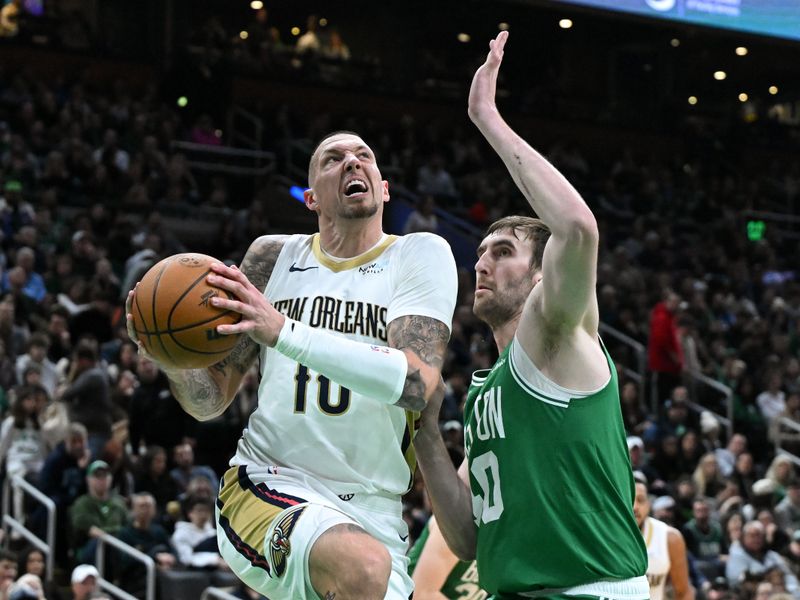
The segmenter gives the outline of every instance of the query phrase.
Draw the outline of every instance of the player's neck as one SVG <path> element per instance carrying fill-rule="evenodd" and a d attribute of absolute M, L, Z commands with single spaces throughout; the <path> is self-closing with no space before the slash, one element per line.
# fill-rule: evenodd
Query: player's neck
<path fill-rule="evenodd" d="M 492 330 L 493 336 L 498 349 L 498 353 L 501 354 L 512 341 L 519 323 L 519 316 L 518 316 L 497 327 L 493 327 Z"/>
<path fill-rule="evenodd" d="M 354 219 L 351 227 L 344 226 L 340 223 L 335 227 L 326 227 L 320 226 L 320 247 L 328 254 L 337 258 L 352 258 L 368 251 L 381 241 L 383 233 L 379 220 L 366 226 Z"/>

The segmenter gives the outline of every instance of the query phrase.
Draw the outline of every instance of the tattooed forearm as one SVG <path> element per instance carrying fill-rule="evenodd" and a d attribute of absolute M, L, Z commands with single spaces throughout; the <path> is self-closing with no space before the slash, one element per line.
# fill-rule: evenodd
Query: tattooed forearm
<path fill-rule="evenodd" d="M 230 403 L 221 392 L 218 385 L 204 369 L 176 371 L 169 374 L 170 387 L 174 396 L 184 410 L 198 420 L 203 421 L 211 419 L 222 413 Z"/>
<path fill-rule="evenodd" d="M 244 375 L 249 369 L 258 355 L 259 351 L 258 345 L 247 335 L 242 335 L 239 341 L 231 352 L 224 359 L 219 362 L 214 364 L 211 368 L 223 374 L 228 366 L 232 366 L 239 373 Z"/>
<path fill-rule="evenodd" d="M 445 324 L 433 318 L 411 315 L 393 320 L 389 325 L 388 334 L 388 341 L 390 346 L 401 350 L 409 349 L 413 352 L 427 365 L 439 368 L 443 365 L 449 334 L 449 330 Z"/>
<path fill-rule="evenodd" d="M 449 335 L 449 331 L 445 324 L 433 318 L 412 315 L 398 318 L 390 323 L 388 331 L 388 341 L 390 346 L 402 350 L 411 350 L 424 364 L 439 370 L 443 366 Z M 419 368 L 413 368 L 410 364 L 400 399 L 394 404 L 407 410 L 420 411 L 426 406 L 426 385 Z"/>
<path fill-rule="evenodd" d="M 288 236 L 262 236 L 252 243 L 240 265 L 240 269 L 247 277 L 254 286 L 263 292 L 270 278 L 279 254 L 283 247 Z"/>
<path fill-rule="evenodd" d="M 417 411 L 421 411 L 426 407 L 425 392 L 425 385 L 418 369 L 413 370 L 409 369 L 401 395 L 395 405 L 406 410 Z"/>

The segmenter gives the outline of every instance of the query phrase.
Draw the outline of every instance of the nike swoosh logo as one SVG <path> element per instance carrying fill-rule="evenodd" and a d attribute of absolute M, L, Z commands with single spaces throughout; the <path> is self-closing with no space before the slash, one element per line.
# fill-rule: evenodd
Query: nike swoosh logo
<path fill-rule="evenodd" d="M 407 541 L 409 536 L 407 535 L 403 536 L 398 534 L 401 541 L 405 542 Z"/>
<path fill-rule="evenodd" d="M 289 268 L 289 272 L 301 272 L 306 271 L 312 269 L 318 269 L 318 266 L 311 266 L 303 268 L 297 267 L 296 268 L 296 263 L 293 263 Z"/>

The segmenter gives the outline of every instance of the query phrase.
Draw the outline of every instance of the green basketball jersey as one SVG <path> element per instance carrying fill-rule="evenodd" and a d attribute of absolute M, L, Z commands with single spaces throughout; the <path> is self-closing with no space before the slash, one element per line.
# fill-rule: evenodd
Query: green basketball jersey
<path fill-rule="evenodd" d="M 439 590 L 445 597 L 451 600 L 483 600 L 487 599 L 487 593 L 479 588 L 477 567 L 475 561 L 459 561 L 449 573 L 445 582 Z M 429 528 L 427 523 L 418 539 L 408 553 L 409 562 L 408 573 L 412 576 L 429 536 Z"/>
<path fill-rule="evenodd" d="M 551 381 L 534 389 L 529 380 L 541 375 L 514 340 L 503 352 L 491 370 L 474 373 L 465 408 L 465 443 L 469 464 L 474 516 L 478 527 L 477 561 L 482 589 L 500 595 L 549 590 L 560 590 L 603 580 L 621 580 L 644 576 L 647 566 L 646 547 L 632 512 L 634 485 L 621 413 L 616 370 L 604 347 L 612 377 L 606 386 L 591 395 L 575 398 Z"/>

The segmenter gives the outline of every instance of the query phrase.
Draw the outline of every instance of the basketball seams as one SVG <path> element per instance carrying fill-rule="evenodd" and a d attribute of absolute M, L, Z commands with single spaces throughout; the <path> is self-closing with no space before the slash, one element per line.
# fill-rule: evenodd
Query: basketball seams
<path fill-rule="evenodd" d="M 151 303 L 153 314 L 153 322 L 155 330 L 159 331 L 157 316 L 157 305 L 156 301 L 158 288 L 161 279 L 167 269 L 174 261 L 170 261 L 165 264 L 157 275 L 153 287 Z M 163 351 L 164 355 L 169 361 L 174 363 L 173 358 L 162 339 L 160 333 L 158 333 L 156 338 Z"/>

